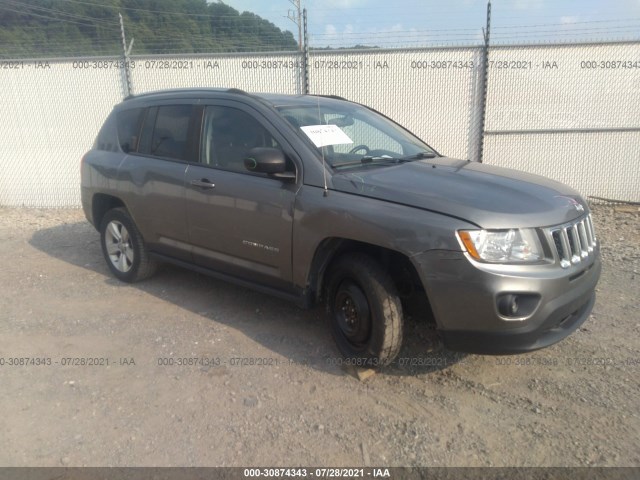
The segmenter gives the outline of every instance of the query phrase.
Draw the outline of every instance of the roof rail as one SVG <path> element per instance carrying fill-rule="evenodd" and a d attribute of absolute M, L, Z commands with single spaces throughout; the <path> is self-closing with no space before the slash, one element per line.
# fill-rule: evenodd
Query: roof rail
<path fill-rule="evenodd" d="M 230 88 L 225 91 L 228 93 L 241 94 L 249 96 L 251 95 L 245 91 L 241 89 L 235 88 Z"/>
<path fill-rule="evenodd" d="M 124 98 L 125 101 L 139 98 L 149 96 L 168 94 L 178 93 L 199 92 L 209 92 L 214 91 L 238 94 L 242 94 L 250 96 L 250 94 L 241 89 L 233 88 L 225 89 L 221 88 L 209 87 L 201 87 L 197 88 L 180 88 L 160 90 L 146 92 L 139 94 L 130 94 Z"/>
<path fill-rule="evenodd" d="M 312 96 L 316 96 L 325 98 L 336 99 L 338 100 L 351 101 L 343 97 L 336 95 L 327 95 L 309 94 Z"/>

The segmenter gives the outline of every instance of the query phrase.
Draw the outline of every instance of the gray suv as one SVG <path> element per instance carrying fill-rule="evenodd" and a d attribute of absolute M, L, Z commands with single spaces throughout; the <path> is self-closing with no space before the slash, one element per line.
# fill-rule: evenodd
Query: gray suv
<path fill-rule="evenodd" d="M 560 183 L 531 174 L 443 156 L 401 126 L 373 109 L 335 97 L 249 94 L 237 89 L 194 89 L 157 92 L 129 98 L 114 108 L 82 162 L 82 203 L 87 218 L 100 233 L 105 262 L 116 277 L 130 283 L 153 275 L 158 261 L 169 262 L 292 301 L 306 308 L 324 300 L 339 352 L 362 365 L 378 366 L 390 363 L 400 351 L 403 333 L 403 299 L 413 294 L 426 298 L 444 345 L 453 350 L 485 354 L 511 354 L 542 348 L 561 340 L 584 323 L 592 308 L 601 267 L 598 244 L 587 202 L 574 190 Z"/>

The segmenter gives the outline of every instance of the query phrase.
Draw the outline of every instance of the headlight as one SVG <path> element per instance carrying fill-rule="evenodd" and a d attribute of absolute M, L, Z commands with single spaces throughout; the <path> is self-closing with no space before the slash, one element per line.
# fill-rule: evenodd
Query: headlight
<path fill-rule="evenodd" d="M 537 235 L 534 229 L 510 229 L 508 230 L 464 230 L 458 231 L 458 236 L 469 254 L 477 260 L 494 263 L 513 263 L 536 262 L 543 258 L 543 251 Z"/>

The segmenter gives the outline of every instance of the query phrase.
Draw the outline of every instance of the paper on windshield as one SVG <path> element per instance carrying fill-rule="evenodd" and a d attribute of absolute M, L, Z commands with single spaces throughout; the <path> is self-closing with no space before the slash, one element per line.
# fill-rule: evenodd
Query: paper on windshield
<path fill-rule="evenodd" d="M 317 147 L 321 147 L 329 145 L 350 144 L 355 143 L 346 134 L 345 132 L 336 125 L 330 124 L 318 125 L 304 126 L 300 127 L 303 131 Z"/>

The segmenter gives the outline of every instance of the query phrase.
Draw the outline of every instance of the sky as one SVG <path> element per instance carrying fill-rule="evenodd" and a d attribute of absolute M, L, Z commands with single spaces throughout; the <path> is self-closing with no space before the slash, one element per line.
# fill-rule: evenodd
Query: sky
<path fill-rule="evenodd" d="M 303 8 L 307 9 L 310 44 L 315 47 L 341 47 L 359 44 L 394 47 L 430 44 L 476 44 L 482 42 L 482 30 L 486 22 L 487 1 L 481 0 L 301 0 Z M 569 41 L 584 41 L 640 39 L 640 0 L 493 0 L 492 5 L 491 34 L 492 43 L 511 43 Z M 276 24 L 279 28 L 292 31 L 297 40 L 297 27 L 286 15 L 296 9 L 291 0 L 222 0 L 239 11 L 251 11 Z"/>

